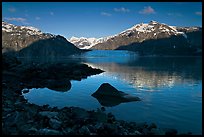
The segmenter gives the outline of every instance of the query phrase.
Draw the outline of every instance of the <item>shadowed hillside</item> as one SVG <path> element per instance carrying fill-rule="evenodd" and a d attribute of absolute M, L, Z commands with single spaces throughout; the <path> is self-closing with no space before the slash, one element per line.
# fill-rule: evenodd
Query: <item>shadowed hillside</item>
<path fill-rule="evenodd" d="M 141 55 L 150 55 L 175 56 L 197 56 L 202 55 L 202 47 L 201 42 L 199 45 L 199 40 L 196 44 L 196 42 L 194 42 L 195 35 L 194 37 L 190 39 L 192 41 L 188 41 L 182 36 L 172 36 L 168 38 L 156 39 L 152 39 L 141 42 L 142 43 L 137 42 L 127 45 L 121 46 L 116 50 L 126 50 L 138 52 Z M 188 35 L 192 35 L 192 32 L 191 34 Z"/>
<path fill-rule="evenodd" d="M 72 44 L 67 41 L 66 39 L 61 36 L 57 36 L 56 38 L 52 38 L 40 40 L 34 42 L 25 48 L 21 49 L 18 54 L 19 57 L 64 57 L 68 56 L 72 54 L 81 52 L 81 50 L 77 48 Z"/>

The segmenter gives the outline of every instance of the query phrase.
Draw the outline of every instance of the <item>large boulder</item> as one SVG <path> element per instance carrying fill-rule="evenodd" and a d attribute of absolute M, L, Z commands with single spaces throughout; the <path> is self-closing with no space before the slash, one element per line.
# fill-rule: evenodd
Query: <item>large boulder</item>
<path fill-rule="evenodd" d="M 106 106 L 114 106 L 124 102 L 138 101 L 142 100 L 138 97 L 134 96 L 128 94 L 121 91 L 119 91 L 114 87 L 108 83 L 104 83 L 97 89 L 98 90 L 91 95 L 96 98 L 99 102 L 101 105 Z"/>

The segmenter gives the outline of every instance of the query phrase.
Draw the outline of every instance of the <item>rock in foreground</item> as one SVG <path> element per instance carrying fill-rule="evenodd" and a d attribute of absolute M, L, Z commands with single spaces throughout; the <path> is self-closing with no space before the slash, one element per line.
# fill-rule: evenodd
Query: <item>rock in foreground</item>
<path fill-rule="evenodd" d="M 121 91 L 119 91 L 114 87 L 108 83 L 103 83 L 97 90 L 96 92 L 91 95 L 96 98 L 99 102 L 101 105 L 106 106 L 114 106 L 124 102 L 126 102 L 138 101 L 142 100 L 138 97 L 132 96 L 128 94 Z"/>

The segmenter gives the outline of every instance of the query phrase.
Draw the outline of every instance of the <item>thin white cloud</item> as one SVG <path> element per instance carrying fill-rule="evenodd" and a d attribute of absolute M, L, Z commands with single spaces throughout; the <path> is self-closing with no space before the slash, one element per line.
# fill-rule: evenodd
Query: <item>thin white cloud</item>
<path fill-rule="evenodd" d="M 16 9 L 14 7 L 10 7 L 8 10 L 8 11 L 14 13 L 12 12 L 16 12 Z"/>
<path fill-rule="evenodd" d="M 35 17 L 36 20 L 40 20 L 42 18 L 38 17 Z"/>
<path fill-rule="evenodd" d="M 10 21 L 12 21 L 23 22 L 27 20 L 24 18 L 15 18 L 6 17 L 3 19 Z"/>
<path fill-rule="evenodd" d="M 53 17 L 54 13 L 55 12 L 50 12 L 50 16 L 51 14 Z"/>
<path fill-rule="evenodd" d="M 101 15 L 106 16 L 111 16 L 112 14 L 105 12 L 101 12 Z"/>
<path fill-rule="evenodd" d="M 202 12 L 195 12 L 196 15 L 198 15 L 202 16 Z"/>
<path fill-rule="evenodd" d="M 141 14 L 155 14 L 156 13 L 154 9 L 150 6 L 146 6 L 148 7 L 143 7 L 145 8 L 138 12 Z"/>
<path fill-rule="evenodd" d="M 4 17 L 4 20 L 9 21 L 13 21 L 20 22 L 24 24 L 30 24 L 26 22 L 28 20 L 25 18 L 20 18 L 22 17 L 17 18 L 11 17 Z"/>
<path fill-rule="evenodd" d="M 122 12 L 125 13 L 130 12 L 130 10 L 126 8 L 122 7 L 120 8 L 114 8 L 114 11 L 118 12 Z"/>

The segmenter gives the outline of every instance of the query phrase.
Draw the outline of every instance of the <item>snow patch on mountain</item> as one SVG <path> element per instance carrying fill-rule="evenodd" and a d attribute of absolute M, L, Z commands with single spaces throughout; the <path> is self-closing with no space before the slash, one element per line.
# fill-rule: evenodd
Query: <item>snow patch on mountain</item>
<path fill-rule="evenodd" d="M 8 32 L 12 32 L 13 28 L 15 28 L 17 27 L 12 24 L 7 23 L 3 22 L 2 23 L 2 31 Z"/>
<path fill-rule="evenodd" d="M 23 29 L 27 29 L 27 32 L 31 35 L 38 35 L 42 34 L 42 31 L 34 27 L 28 26 L 22 26 L 19 28 Z"/>
<path fill-rule="evenodd" d="M 40 35 L 44 33 L 40 30 L 34 27 L 28 26 L 17 26 L 6 22 L 2 21 L 2 31 L 9 32 L 13 32 L 11 33 L 19 31 L 17 32 L 26 32 L 26 34 L 31 35 Z"/>

